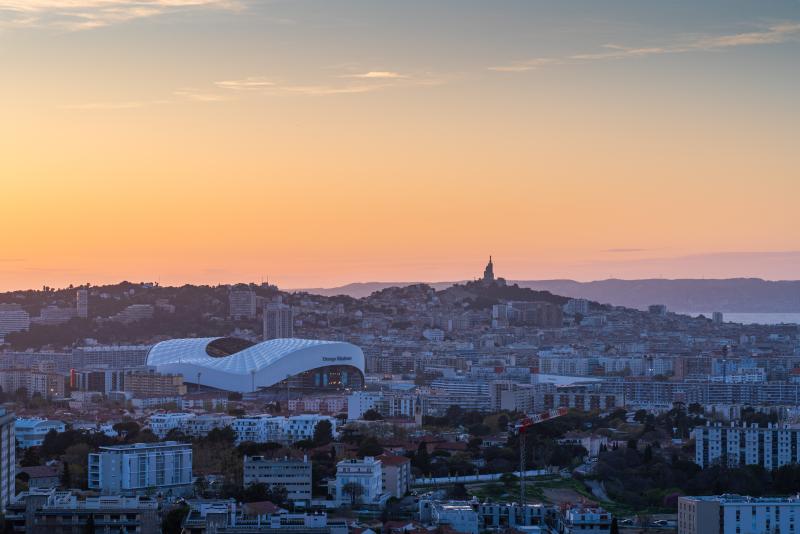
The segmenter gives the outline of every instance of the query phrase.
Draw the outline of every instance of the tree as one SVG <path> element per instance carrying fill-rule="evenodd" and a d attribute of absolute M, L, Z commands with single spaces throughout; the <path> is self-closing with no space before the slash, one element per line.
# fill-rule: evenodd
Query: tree
<path fill-rule="evenodd" d="M 375 437 L 369 436 L 362 440 L 359 446 L 357 453 L 358 457 L 373 456 L 378 456 L 383 453 L 383 448 Z"/>
<path fill-rule="evenodd" d="M 134 421 L 125 421 L 114 424 L 112 428 L 121 436 L 129 439 L 133 439 L 139 432 L 140 428 L 139 424 Z"/>
<path fill-rule="evenodd" d="M 370 409 L 365 411 L 361 418 L 366 421 L 373 421 L 382 420 L 383 418 L 381 413 L 374 409 Z"/>
<path fill-rule="evenodd" d="M 429 473 L 430 471 L 430 456 L 428 452 L 426 442 L 422 441 L 419 445 L 416 453 L 412 459 L 412 466 L 418 469 L 424 474 Z"/>
<path fill-rule="evenodd" d="M 351 501 L 351 506 L 355 506 L 356 502 L 360 499 L 364 492 L 364 489 L 362 485 L 356 482 L 347 482 L 342 488 L 342 492 L 350 497 Z"/>
<path fill-rule="evenodd" d="M 61 486 L 65 489 L 70 489 L 72 484 L 71 481 L 70 466 L 68 462 L 64 460 L 62 467 L 61 482 Z"/>
<path fill-rule="evenodd" d="M 329 444 L 333 441 L 332 424 L 327 420 L 323 419 L 318 422 L 314 430 L 313 441 L 315 446 L 321 446 Z"/>
<path fill-rule="evenodd" d="M 22 458 L 20 461 L 20 465 L 23 467 L 37 466 L 41 464 L 39 454 L 36 447 L 30 447 L 25 450 Z"/>
<path fill-rule="evenodd" d="M 85 534 L 95 534 L 96 532 L 94 513 L 90 513 L 87 519 L 86 524 L 84 530 Z"/>
<path fill-rule="evenodd" d="M 184 518 L 189 514 L 189 507 L 184 504 L 171 509 L 167 512 L 162 520 L 161 531 L 164 534 L 180 534 L 182 531 L 182 525 Z"/>

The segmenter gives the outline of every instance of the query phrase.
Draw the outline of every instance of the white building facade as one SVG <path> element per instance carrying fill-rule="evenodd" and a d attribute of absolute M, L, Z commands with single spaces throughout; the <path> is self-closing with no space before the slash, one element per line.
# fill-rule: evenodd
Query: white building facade
<path fill-rule="evenodd" d="M 105 494 L 138 495 L 152 493 L 183 495 L 192 490 L 192 445 L 171 441 L 160 443 L 139 443 L 128 445 L 101 447 L 99 453 L 89 454 L 89 465 L 88 484 L 90 489 L 98 490 Z"/>
<path fill-rule="evenodd" d="M 704 468 L 717 463 L 723 463 L 732 467 L 744 465 L 759 465 L 768 470 L 776 469 L 784 465 L 800 462 L 800 428 L 783 425 L 771 424 L 767 427 L 748 426 L 739 426 L 732 424 L 728 427 L 719 424 L 694 428 L 693 435 L 695 442 L 695 463 Z"/>

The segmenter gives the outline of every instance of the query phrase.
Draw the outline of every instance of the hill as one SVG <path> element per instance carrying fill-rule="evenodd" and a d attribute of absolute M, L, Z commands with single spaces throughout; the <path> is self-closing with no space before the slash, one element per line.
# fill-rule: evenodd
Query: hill
<path fill-rule="evenodd" d="M 628 280 L 612 279 L 589 282 L 579 282 L 572 280 L 520 280 L 508 281 L 522 287 L 574 298 L 585 298 L 594 301 L 644 310 L 649 304 L 666 304 L 670 310 L 686 312 L 705 312 L 718 311 L 736 313 L 800 313 L 800 281 L 770 281 L 754 278 L 735 278 L 731 279 L 654 279 Z M 333 288 L 319 288 L 304 290 L 311 293 L 323 295 L 347 295 L 357 298 L 361 298 L 388 287 L 402 287 L 414 284 L 410 282 L 367 282 L 350 284 Z M 442 290 L 461 282 L 438 282 L 426 284 L 438 290 Z"/>

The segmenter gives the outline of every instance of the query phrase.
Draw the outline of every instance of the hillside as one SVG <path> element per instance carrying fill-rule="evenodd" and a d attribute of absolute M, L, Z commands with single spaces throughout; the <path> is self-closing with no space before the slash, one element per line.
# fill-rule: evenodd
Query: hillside
<path fill-rule="evenodd" d="M 625 280 L 613 279 L 589 282 L 579 282 L 571 280 L 519 280 L 509 281 L 523 287 L 569 297 L 579 297 L 598 302 L 641 309 L 655 303 L 666 304 L 671 310 L 687 312 L 702 312 L 719 311 L 737 313 L 771 312 L 776 313 L 800 313 L 800 281 L 769 281 L 753 278 L 735 278 L 731 279 L 659 279 Z M 360 298 L 388 287 L 401 287 L 413 284 L 401 282 L 369 282 L 351 284 L 333 288 L 318 288 L 305 290 L 311 293 L 323 295 L 347 295 Z M 438 282 L 427 284 L 438 290 L 442 290 L 459 282 Z"/>

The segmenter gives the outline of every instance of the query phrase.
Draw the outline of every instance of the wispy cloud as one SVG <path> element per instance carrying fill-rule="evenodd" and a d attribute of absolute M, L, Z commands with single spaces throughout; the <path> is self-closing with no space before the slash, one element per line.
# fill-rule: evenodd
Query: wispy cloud
<path fill-rule="evenodd" d="M 196 8 L 237 9 L 244 7 L 239 0 L 0 0 L 0 24 L 13 27 L 53 27 L 71 30 L 81 30 L 102 27 L 135 19 L 151 17 L 180 10 Z"/>
<path fill-rule="evenodd" d="M 221 88 L 241 91 L 250 90 L 260 90 L 275 86 L 275 82 L 271 81 L 264 77 L 250 77 L 240 80 L 228 80 L 215 82 L 215 85 Z"/>
<path fill-rule="evenodd" d="M 584 53 L 580 53 L 559 57 L 540 57 L 516 61 L 501 65 L 488 67 L 493 71 L 515 73 L 532 71 L 545 66 L 600 60 L 613 60 L 629 58 L 639 58 L 656 55 L 683 53 L 695 51 L 707 51 L 724 49 L 733 47 L 774 44 L 800 40 L 800 23 L 784 22 L 751 32 L 678 40 L 662 46 L 627 46 L 616 44 L 605 44 L 600 50 Z"/>
<path fill-rule="evenodd" d="M 397 72 L 387 71 L 370 71 L 363 73 L 357 74 L 353 74 L 342 76 L 344 77 L 364 79 L 405 79 L 410 77 L 408 76 Z"/>
<path fill-rule="evenodd" d="M 389 86 L 386 84 L 360 84 L 358 85 L 332 86 L 333 85 L 312 85 L 286 86 L 282 88 L 285 92 L 314 96 L 320 96 L 342 94 L 350 94 L 367 93 L 379 90 Z"/>
<path fill-rule="evenodd" d="M 197 102 L 218 102 L 232 99 L 229 96 L 191 88 L 183 88 L 174 91 L 173 95 L 182 99 Z"/>
<path fill-rule="evenodd" d="M 218 88 L 242 92 L 261 92 L 265 94 L 294 94 L 316 96 L 368 93 L 391 88 L 441 85 L 445 79 L 428 73 L 410 74 L 387 70 L 375 70 L 371 71 L 343 74 L 317 81 L 306 83 L 263 76 L 253 76 L 235 80 L 218 81 L 213 84 Z M 352 68 L 352 64 L 348 64 L 348 68 Z"/>
<path fill-rule="evenodd" d="M 148 101 L 130 101 L 108 102 L 93 102 L 77 104 L 71 104 L 62 106 L 61 109 L 72 110 L 113 110 L 136 109 L 154 105 L 167 103 L 167 100 L 152 100 Z"/>

